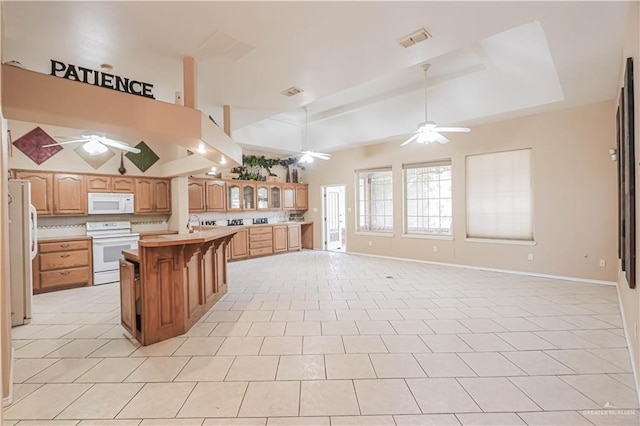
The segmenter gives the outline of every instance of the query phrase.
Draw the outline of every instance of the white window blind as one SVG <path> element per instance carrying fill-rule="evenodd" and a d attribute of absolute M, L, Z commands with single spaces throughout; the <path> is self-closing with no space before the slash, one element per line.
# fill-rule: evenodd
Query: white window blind
<path fill-rule="evenodd" d="M 520 240 L 533 240 L 532 195 L 531 164 L 531 148 L 513 151 L 476 155 L 466 157 L 467 222 L 467 237 L 482 238 Z"/>
<path fill-rule="evenodd" d="M 392 176 L 391 169 L 378 169 L 374 170 L 357 171 L 358 193 L 358 231 L 369 232 L 393 232 L 393 199 Z"/>
<path fill-rule="evenodd" d="M 430 163 L 404 166 L 405 182 L 405 199 L 406 205 L 405 214 L 406 234 L 440 235 L 452 235 L 452 194 L 451 163 L 447 162 Z"/>

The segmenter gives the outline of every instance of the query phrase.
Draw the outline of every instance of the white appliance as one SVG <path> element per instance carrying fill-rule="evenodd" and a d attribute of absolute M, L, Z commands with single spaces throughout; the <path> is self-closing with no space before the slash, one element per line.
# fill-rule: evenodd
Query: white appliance
<path fill-rule="evenodd" d="M 134 212 L 134 193 L 88 193 L 88 214 L 126 214 Z"/>
<path fill-rule="evenodd" d="M 11 319 L 12 326 L 27 324 L 30 322 L 32 313 L 32 295 L 33 291 L 32 262 L 37 253 L 37 214 L 35 209 L 31 204 L 30 182 L 23 180 L 9 180 L 8 184 L 9 192 L 9 223 L 10 265 Z"/>
<path fill-rule="evenodd" d="M 125 250 L 137 249 L 138 245 L 139 234 L 131 232 L 131 223 L 128 221 L 114 221 L 112 222 L 88 222 L 86 225 L 87 235 L 92 237 L 94 282 L 94 285 L 111 283 L 119 281 L 119 261 L 122 257 L 122 251 Z"/>

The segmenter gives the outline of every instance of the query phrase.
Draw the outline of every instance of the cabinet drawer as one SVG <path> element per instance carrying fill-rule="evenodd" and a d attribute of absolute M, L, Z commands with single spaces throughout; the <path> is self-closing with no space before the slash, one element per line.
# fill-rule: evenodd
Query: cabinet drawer
<path fill-rule="evenodd" d="M 249 228 L 249 234 L 252 235 L 271 234 L 272 230 L 272 227 L 268 227 L 262 226 L 260 227 L 255 227 Z"/>
<path fill-rule="evenodd" d="M 90 249 L 90 240 L 81 240 L 77 241 L 72 241 L 46 242 L 40 243 L 38 248 L 40 253 L 46 253 L 75 250 L 86 249 Z"/>
<path fill-rule="evenodd" d="M 255 249 L 268 247 L 272 248 L 272 242 L 271 238 L 267 241 L 251 241 L 249 245 L 250 245 L 250 249 Z"/>
<path fill-rule="evenodd" d="M 273 252 L 272 247 L 268 247 L 264 248 L 250 249 L 250 257 L 265 255 L 274 253 Z"/>
<path fill-rule="evenodd" d="M 271 233 L 252 235 L 254 234 L 250 234 L 249 239 L 250 242 L 259 241 L 270 241 L 272 238 L 272 233 L 270 232 Z"/>
<path fill-rule="evenodd" d="M 69 251 L 40 254 L 40 270 L 45 271 L 55 269 L 69 268 L 85 266 L 89 266 L 89 254 L 88 250 L 80 250 L 78 251 Z"/>
<path fill-rule="evenodd" d="M 65 269 L 67 270 L 42 272 L 40 274 L 40 284 L 42 289 L 53 287 L 82 284 L 85 283 L 89 283 L 91 272 L 89 267 L 79 267 L 81 268 Z"/>

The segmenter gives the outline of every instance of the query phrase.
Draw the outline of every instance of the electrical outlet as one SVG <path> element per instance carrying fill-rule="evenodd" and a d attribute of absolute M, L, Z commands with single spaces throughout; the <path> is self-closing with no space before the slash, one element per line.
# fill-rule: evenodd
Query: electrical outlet
<path fill-rule="evenodd" d="M 372 242 L 373 241 L 368 241 L 368 246 L 372 247 L 371 246 L 373 245 Z"/>
<path fill-rule="evenodd" d="M 599 266 L 602 267 L 606 267 L 606 260 L 602 259 L 600 259 L 599 262 Z"/>
<path fill-rule="evenodd" d="M 527 258 L 528 261 L 532 261 L 534 260 L 534 256 L 533 253 L 528 253 Z"/>
<path fill-rule="evenodd" d="M 438 247 L 437 246 L 433 246 L 433 252 L 437 252 L 438 251 Z"/>

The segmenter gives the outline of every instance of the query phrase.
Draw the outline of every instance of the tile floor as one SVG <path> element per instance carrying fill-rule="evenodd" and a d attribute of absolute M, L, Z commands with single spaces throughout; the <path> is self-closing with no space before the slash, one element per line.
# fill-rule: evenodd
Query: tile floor
<path fill-rule="evenodd" d="M 185 335 L 144 348 L 127 338 L 119 324 L 119 292 L 117 284 L 37 295 L 34 299 L 34 318 L 30 325 L 12 329 L 15 352 L 14 403 L 4 411 L 5 425 L 515 425 L 638 425 L 640 418 L 615 287 L 487 272 L 417 263 L 321 252 L 306 251 L 229 264 L 229 293 Z"/>

